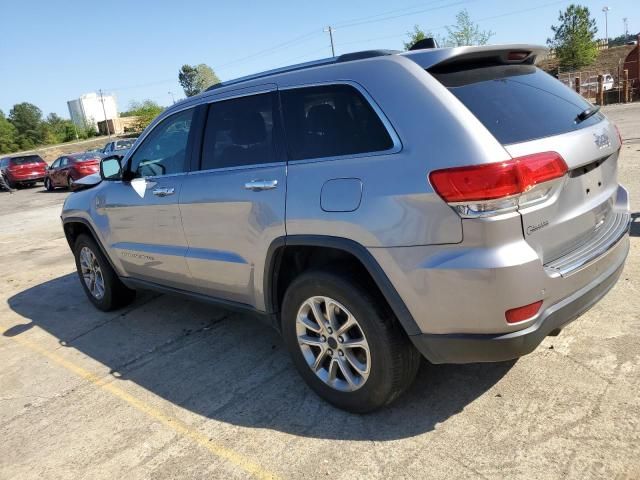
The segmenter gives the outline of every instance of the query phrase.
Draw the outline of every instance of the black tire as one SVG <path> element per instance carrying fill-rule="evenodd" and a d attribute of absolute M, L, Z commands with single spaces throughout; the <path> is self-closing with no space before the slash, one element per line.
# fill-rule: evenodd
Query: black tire
<path fill-rule="evenodd" d="M 48 176 L 44 181 L 44 186 L 47 191 L 54 191 L 55 188 L 52 183 L 50 178 Z"/>
<path fill-rule="evenodd" d="M 17 183 L 12 180 L 7 176 L 6 178 L 6 182 L 10 189 L 17 189 L 18 185 Z"/>
<path fill-rule="evenodd" d="M 282 308 L 282 330 L 284 341 L 300 374 L 311 388 L 322 398 L 339 408 L 355 413 L 367 413 L 387 405 L 393 401 L 411 385 L 417 373 L 420 363 L 420 355 L 408 338 L 394 315 L 373 295 L 349 274 L 342 274 L 321 270 L 305 272 L 295 279 L 285 293 Z M 356 318 L 369 345 L 371 360 L 369 376 L 363 385 L 356 390 L 348 392 L 337 390 L 328 385 L 315 374 L 307 363 L 299 345 L 296 329 L 296 320 L 299 309 L 306 300 L 316 296 L 326 296 L 342 304 Z"/>
<path fill-rule="evenodd" d="M 67 188 L 68 190 L 72 190 L 72 186 L 73 180 L 70 175 L 69 177 L 68 175 L 67 180 Z"/>
<path fill-rule="evenodd" d="M 75 242 L 74 253 L 77 270 L 80 282 L 87 296 L 96 308 L 103 311 L 110 311 L 124 306 L 129 304 L 134 300 L 136 292 L 126 287 L 121 281 L 105 257 L 93 238 L 85 234 L 80 234 Z M 83 277 L 80 260 L 80 253 L 86 246 L 94 255 L 102 273 L 102 277 L 104 281 L 104 295 L 100 298 L 96 298 L 89 289 Z"/>

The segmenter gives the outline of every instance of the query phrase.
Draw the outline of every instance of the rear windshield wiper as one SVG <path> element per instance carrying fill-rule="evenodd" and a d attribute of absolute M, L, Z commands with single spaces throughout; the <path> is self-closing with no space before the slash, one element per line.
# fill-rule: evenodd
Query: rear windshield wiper
<path fill-rule="evenodd" d="M 579 113 L 576 117 L 574 122 L 579 123 L 585 120 L 586 120 L 594 115 L 600 110 L 600 106 L 592 106 Z"/>

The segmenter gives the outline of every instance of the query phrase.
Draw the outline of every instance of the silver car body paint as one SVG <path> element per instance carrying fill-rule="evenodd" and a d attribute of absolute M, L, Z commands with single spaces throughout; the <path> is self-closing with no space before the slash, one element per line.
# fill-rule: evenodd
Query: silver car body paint
<path fill-rule="evenodd" d="M 119 275 L 243 304 L 264 312 L 267 308 L 264 273 L 270 247 L 276 239 L 305 235 L 345 238 L 367 249 L 391 283 L 423 334 L 495 334 L 527 329 L 539 316 L 513 325 L 505 321 L 505 310 L 543 300 L 540 316 L 558 302 L 614 273 L 623 263 L 628 251 L 628 197 L 617 181 L 617 163 L 620 144 L 615 129 L 605 117 L 596 124 L 559 135 L 503 146 L 469 109 L 425 69 L 461 55 L 483 55 L 494 50 L 525 49 L 540 53 L 539 47 L 516 45 L 496 47 L 468 47 L 404 53 L 339 63 L 327 61 L 306 68 L 286 70 L 225 85 L 171 106 L 148 127 L 124 159 L 124 164 L 159 122 L 180 110 L 236 97 L 313 85 L 348 84 L 360 91 L 378 114 L 393 140 L 392 148 L 382 152 L 190 172 L 184 174 L 137 179 L 132 182 L 109 181 L 67 197 L 62 215 L 64 219 L 82 219 L 90 224 Z M 561 188 L 543 204 L 488 218 L 462 218 L 436 194 L 428 179 L 430 170 L 498 162 L 536 152 L 558 151 L 573 172 L 600 159 L 604 162 L 596 169 L 566 178 Z M 277 180 L 277 187 L 264 192 L 244 189 L 246 183 L 258 180 Z M 174 188 L 175 194 L 161 198 L 149 193 L 156 187 Z M 321 198 L 324 185 L 330 185 L 334 198 Z M 355 183 L 338 183 L 331 186 L 336 179 L 354 179 Z"/>

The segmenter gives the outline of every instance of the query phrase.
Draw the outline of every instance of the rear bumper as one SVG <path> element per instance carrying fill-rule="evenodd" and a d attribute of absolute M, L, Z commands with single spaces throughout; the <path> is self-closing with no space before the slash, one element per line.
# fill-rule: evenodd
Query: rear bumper
<path fill-rule="evenodd" d="M 619 247 L 626 250 L 621 262 L 614 265 L 591 282 L 571 295 L 545 309 L 534 323 L 525 329 L 503 334 L 421 334 L 410 337 L 417 349 L 432 363 L 460 363 L 493 362 L 511 360 L 532 352 L 543 340 L 550 333 L 565 326 L 580 316 L 601 299 L 616 283 L 623 269 L 629 246 L 628 235 L 619 241 Z"/>
<path fill-rule="evenodd" d="M 30 182 L 43 181 L 46 175 L 45 173 L 39 172 L 34 173 L 18 174 L 7 173 L 7 177 L 13 182 L 18 183 L 25 183 Z"/>

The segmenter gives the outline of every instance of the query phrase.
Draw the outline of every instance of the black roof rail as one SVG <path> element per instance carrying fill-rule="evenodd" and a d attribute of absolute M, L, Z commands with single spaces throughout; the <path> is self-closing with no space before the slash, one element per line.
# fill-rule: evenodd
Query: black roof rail
<path fill-rule="evenodd" d="M 275 69 L 223 82 L 211 86 L 205 91 L 211 91 L 220 88 L 270 76 L 277 74 L 293 72 L 319 66 L 352 61 L 376 57 L 396 54 L 401 52 L 396 50 L 369 50 L 367 51 L 353 52 L 334 57 L 303 63 Z"/>
<path fill-rule="evenodd" d="M 354 52 L 349 53 L 341 55 L 337 57 L 336 62 L 337 63 L 359 60 L 381 56 L 385 56 L 399 53 L 401 52 L 397 50 L 380 49 L 376 50 L 370 50 Z"/>

